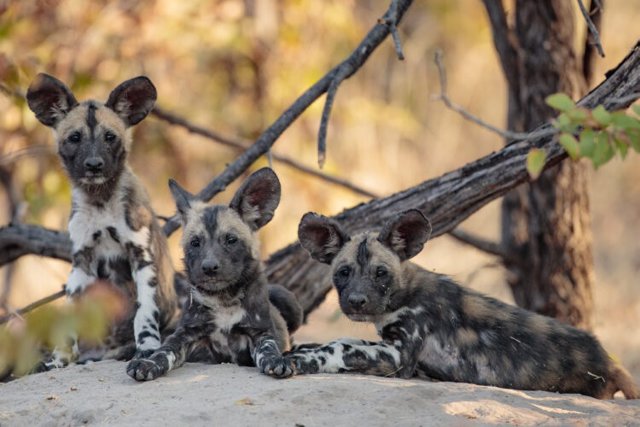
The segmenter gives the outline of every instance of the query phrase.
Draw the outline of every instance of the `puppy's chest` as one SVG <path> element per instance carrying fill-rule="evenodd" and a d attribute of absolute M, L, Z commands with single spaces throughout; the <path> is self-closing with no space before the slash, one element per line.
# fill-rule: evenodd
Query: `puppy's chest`
<path fill-rule="evenodd" d="M 74 253 L 83 253 L 83 261 L 93 275 L 99 278 L 120 282 L 131 279 L 131 269 L 128 259 L 127 247 L 134 245 L 141 248 L 148 246 L 148 229 L 144 228 L 137 233 L 129 228 L 125 219 L 125 209 L 121 204 L 112 203 L 99 207 L 88 205 L 78 205 L 69 223 L 69 231 Z"/>
<path fill-rule="evenodd" d="M 210 325 L 213 329 L 209 335 L 209 339 L 214 350 L 220 353 L 228 355 L 234 362 L 239 354 L 252 350 L 252 340 L 249 334 L 249 329 L 246 323 L 247 317 L 247 311 L 239 305 L 229 306 L 218 306 L 209 309 L 211 318 Z"/>

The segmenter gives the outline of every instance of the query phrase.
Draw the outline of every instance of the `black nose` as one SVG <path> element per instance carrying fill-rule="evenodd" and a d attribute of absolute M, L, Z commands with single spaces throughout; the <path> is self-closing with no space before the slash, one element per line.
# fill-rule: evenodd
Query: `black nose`
<path fill-rule="evenodd" d="M 201 267 L 203 273 L 208 276 L 212 276 L 216 275 L 219 267 L 218 263 L 214 261 L 210 260 L 204 260 Z"/>
<path fill-rule="evenodd" d="M 90 157 L 85 160 L 84 165 L 89 171 L 94 172 L 98 172 L 102 170 L 104 166 L 104 162 L 102 158 L 98 157 Z"/>
<path fill-rule="evenodd" d="M 361 309 L 368 301 L 367 297 L 363 294 L 353 294 L 349 295 L 348 300 L 349 303 L 352 308 L 357 309 Z"/>

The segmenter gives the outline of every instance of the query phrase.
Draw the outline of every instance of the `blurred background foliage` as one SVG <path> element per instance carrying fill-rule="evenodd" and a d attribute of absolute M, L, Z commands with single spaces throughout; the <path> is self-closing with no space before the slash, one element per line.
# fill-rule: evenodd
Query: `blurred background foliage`
<path fill-rule="evenodd" d="M 388 6 L 388 1 L 358 0 L 230 0 L 226 1 L 122 0 L 0 0 L 0 171 L 7 175 L 20 202 L 19 217 L 24 221 L 64 230 L 70 209 L 70 187 L 59 164 L 49 130 L 39 124 L 20 97 L 37 72 L 51 73 L 67 83 L 80 99 L 105 99 L 113 86 L 133 76 L 146 73 L 159 89 L 158 106 L 225 135 L 252 140 L 290 105 L 298 95 L 351 52 Z M 431 98 L 440 91 L 432 56 L 437 47 L 444 50 L 451 98 L 492 124 L 503 125 L 506 111 L 505 84 L 495 54 L 484 9 L 478 0 L 415 0 L 399 27 L 406 59 L 398 62 L 390 39 L 379 47 L 361 70 L 340 86 L 329 125 L 326 172 L 345 178 L 377 194 L 385 196 L 461 166 L 502 146 L 502 139 L 456 116 Z M 624 162 L 616 158 L 593 175 L 591 183 L 597 279 L 595 333 L 636 375 L 640 375 L 640 331 L 632 333 L 626 325 L 640 323 L 640 241 L 636 238 L 640 222 L 640 172 L 633 157 Z M 172 176 L 192 192 L 200 189 L 239 153 L 150 116 L 137 127 L 130 162 L 149 190 L 157 213 L 167 216 L 175 211 L 165 182 Z M 284 188 L 282 202 L 273 221 L 261 233 L 263 257 L 295 240 L 298 220 L 309 209 L 329 215 L 368 199 L 275 163 Z M 425 267 L 451 275 L 462 283 L 511 302 L 502 269 L 488 256 L 445 237 L 432 241 L 417 259 Z M 12 280 L 7 306 L 14 309 L 59 289 L 70 269 L 66 263 L 24 256 L 13 268 L 3 267 L 1 280 Z M 608 0 L 603 20 L 602 40 L 607 56 L 597 61 L 596 82 L 602 80 L 605 71 L 617 64 L 638 39 L 637 22 L 640 0 Z M 274 150 L 315 168 L 317 131 L 323 104 L 317 101 L 275 144 Z M 335 300 L 331 296 L 298 334 L 300 340 L 321 340 L 343 335 L 372 336 L 375 332 L 365 326 L 348 323 L 336 313 Z M 495 201 L 462 225 L 467 230 L 497 241 L 499 234 L 499 206 Z M 176 235 L 170 241 L 176 266 L 181 267 Z M 235 186 L 215 199 L 223 203 L 232 196 Z M 0 209 L 1 223 L 9 222 L 9 209 Z M 576 11 L 582 33 L 575 40 L 582 47 L 584 24 Z M 0 206 L 8 206 L 5 193 Z M 264 158 L 253 169 L 266 165 Z"/>

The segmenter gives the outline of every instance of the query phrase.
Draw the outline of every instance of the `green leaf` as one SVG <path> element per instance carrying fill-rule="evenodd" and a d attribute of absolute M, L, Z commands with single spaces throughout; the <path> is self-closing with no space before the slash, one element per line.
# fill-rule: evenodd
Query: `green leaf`
<path fill-rule="evenodd" d="M 557 93 L 549 96 L 545 99 L 546 103 L 550 106 L 560 111 L 566 112 L 567 111 L 575 108 L 575 104 L 571 98 L 567 95 L 563 93 Z"/>
<path fill-rule="evenodd" d="M 629 146 L 626 142 L 621 139 L 615 137 L 614 142 L 616 147 L 620 155 L 623 160 L 626 158 L 629 147 Z"/>
<path fill-rule="evenodd" d="M 584 157 L 590 158 L 594 155 L 596 132 L 591 129 L 584 129 L 580 135 L 580 143 L 579 148 L 580 154 Z"/>
<path fill-rule="evenodd" d="M 578 142 L 573 135 L 566 133 L 562 133 L 559 138 L 559 142 L 573 160 L 579 159 L 580 155 L 580 151 L 579 147 Z"/>
<path fill-rule="evenodd" d="M 635 130 L 631 130 L 626 134 L 628 135 L 631 147 L 637 152 L 640 153 L 640 131 Z"/>
<path fill-rule="evenodd" d="M 611 114 L 611 122 L 617 127 L 625 131 L 633 129 L 640 129 L 640 121 L 636 118 L 627 115 L 623 112 L 616 112 Z"/>
<path fill-rule="evenodd" d="M 529 151 L 527 157 L 526 164 L 527 170 L 532 180 L 535 180 L 541 173 L 543 169 L 545 162 L 546 158 L 546 154 L 544 150 L 534 148 Z"/>
<path fill-rule="evenodd" d="M 572 133 L 576 130 L 577 126 L 572 120 L 566 113 L 559 114 L 554 123 L 554 127 L 558 129 L 563 132 Z"/>
<path fill-rule="evenodd" d="M 592 114 L 593 118 L 602 126 L 605 127 L 609 125 L 611 121 L 611 115 L 602 105 L 598 105 L 594 110 L 593 108 Z"/>
<path fill-rule="evenodd" d="M 594 152 L 592 159 L 595 169 L 606 163 L 612 158 L 615 153 L 609 141 L 609 136 L 606 132 L 602 132 L 597 135 L 596 140 L 596 144 Z"/>
<path fill-rule="evenodd" d="M 578 124 L 582 124 L 586 121 L 588 117 L 587 113 L 584 109 L 578 108 L 567 110 L 566 113 L 573 122 Z"/>

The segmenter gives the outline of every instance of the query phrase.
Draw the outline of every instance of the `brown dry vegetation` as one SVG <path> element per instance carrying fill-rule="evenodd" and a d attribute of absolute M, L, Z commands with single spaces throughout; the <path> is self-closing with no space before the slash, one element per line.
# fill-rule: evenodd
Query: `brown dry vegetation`
<path fill-rule="evenodd" d="M 23 91 L 38 71 L 50 72 L 72 86 L 78 97 L 105 99 L 111 88 L 124 79 L 146 73 L 158 87 L 159 105 L 196 123 L 231 136 L 253 139 L 306 88 L 349 53 L 387 7 L 387 2 L 334 0 L 186 1 L 157 0 L 146 2 L 125 1 L 36 0 L 0 2 L 0 80 L 6 88 Z M 478 0 L 414 2 L 400 27 L 406 59 L 398 62 L 390 39 L 374 53 L 366 65 L 339 89 L 329 127 L 326 172 L 347 179 L 378 194 L 386 195 L 461 166 L 502 146 L 502 139 L 460 118 L 431 97 L 439 91 L 432 59 L 436 47 L 444 50 L 452 99 L 498 126 L 505 122 L 505 89 L 482 4 Z M 640 378 L 640 289 L 637 278 L 640 269 L 640 175 L 633 153 L 626 161 L 615 160 L 591 175 L 591 191 L 597 283 L 595 331 L 609 350 Z M 69 186 L 57 161 L 49 131 L 37 122 L 23 101 L 0 94 L 0 166 L 12 170 L 17 191 L 24 200 L 24 221 L 64 229 L 70 206 Z M 131 163 L 151 193 L 155 209 L 164 216 L 174 212 L 166 182 L 173 176 L 191 190 L 198 190 L 235 157 L 238 153 L 151 117 L 136 128 Z M 264 257 L 294 240 L 299 218 L 310 209 L 330 215 L 367 199 L 274 163 L 283 185 L 283 198 L 274 220 L 261 234 Z M 495 267 L 493 258 L 445 237 L 432 241 L 416 261 L 428 268 L 451 275 L 462 283 L 511 302 L 502 267 Z M 637 16 L 640 0 L 608 0 L 603 22 L 602 40 L 607 56 L 597 62 L 595 82 L 599 82 L 607 69 L 617 64 L 637 39 Z M 65 263 L 27 256 L 19 261 L 12 279 L 11 307 L 18 307 L 59 289 L 70 267 Z M 311 166 L 316 166 L 316 137 L 322 106 L 318 101 L 278 141 L 273 149 Z M 342 335 L 373 336 L 372 328 L 348 323 L 340 315 L 332 295 L 298 334 L 298 340 L 324 340 Z M 499 238 L 499 205 L 493 202 L 463 224 L 463 228 L 491 239 Z M 178 236 L 171 237 L 173 256 L 179 266 Z M 7 209 L 0 209 L 1 223 L 8 221 Z M 230 190 L 215 200 L 225 202 L 234 191 Z M 29 155 L 14 155 L 25 148 Z"/>

